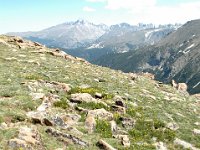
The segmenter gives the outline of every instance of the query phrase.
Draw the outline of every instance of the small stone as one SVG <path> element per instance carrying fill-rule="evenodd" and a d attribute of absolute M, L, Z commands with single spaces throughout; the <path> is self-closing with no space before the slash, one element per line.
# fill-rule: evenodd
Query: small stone
<path fill-rule="evenodd" d="M 186 149 L 196 150 L 200 150 L 198 149 L 191 144 L 185 141 L 181 140 L 177 138 L 174 140 L 174 143 L 175 145 L 179 145 Z"/>
<path fill-rule="evenodd" d="M 115 101 L 115 104 L 122 107 L 125 107 L 125 103 L 123 101 L 119 100 Z"/>
<path fill-rule="evenodd" d="M 4 122 L 2 122 L 0 125 L 1 130 L 2 129 L 4 129 L 8 128 L 8 125 Z"/>
<path fill-rule="evenodd" d="M 166 127 L 174 131 L 178 130 L 179 128 L 178 124 L 173 122 L 169 122 L 171 123 L 167 123 Z"/>
<path fill-rule="evenodd" d="M 46 95 L 43 93 L 31 93 L 30 96 L 32 96 L 33 100 L 41 99 Z"/>
<path fill-rule="evenodd" d="M 156 150 L 167 150 L 167 147 L 165 146 L 163 142 L 158 142 L 154 144 L 156 146 Z"/>
<path fill-rule="evenodd" d="M 200 122 L 196 122 L 194 123 L 196 126 L 200 126 Z"/>
<path fill-rule="evenodd" d="M 114 135 L 114 138 L 116 138 L 120 140 L 121 140 L 122 145 L 125 147 L 130 147 L 130 141 L 128 137 L 128 135 Z"/>
<path fill-rule="evenodd" d="M 193 129 L 193 133 L 196 135 L 200 135 L 200 130 L 198 129 Z"/>
<path fill-rule="evenodd" d="M 46 118 L 43 119 L 43 124 L 45 124 L 47 126 L 53 126 L 54 125 L 53 122 Z"/>
<path fill-rule="evenodd" d="M 115 133 L 117 130 L 117 125 L 115 121 L 113 119 L 111 122 L 110 120 L 111 129 L 112 133 Z"/>
<path fill-rule="evenodd" d="M 96 98 L 102 99 L 103 97 L 101 93 L 97 93 L 96 91 L 95 95 L 95 99 Z"/>
<path fill-rule="evenodd" d="M 137 121 L 131 118 L 127 118 L 123 117 L 122 120 L 122 126 L 127 129 L 132 129 L 134 126 L 136 122 Z"/>
<path fill-rule="evenodd" d="M 114 148 L 106 142 L 103 140 L 101 139 L 98 141 L 98 145 L 104 149 L 107 150 L 118 150 Z"/>
<path fill-rule="evenodd" d="M 86 119 L 85 122 L 85 126 L 89 134 L 93 133 L 93 132 L 95 129 L 96 123 L 95 119 L 93 115 L 88 114 Z"/>
<path fill-rule="evenodd" d="M 122 114 L 125 114 L 126 112 L 126 111 L 125 107 L 123 107 L 116 105 L 112 105 L 112 108 L 113 110 Z"/>

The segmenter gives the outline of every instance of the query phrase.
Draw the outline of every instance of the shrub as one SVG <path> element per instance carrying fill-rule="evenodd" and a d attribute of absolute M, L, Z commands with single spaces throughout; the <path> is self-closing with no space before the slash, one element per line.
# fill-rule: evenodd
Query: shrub
<path fill-rule="evenodd" d="M 109 122 L 105 120 L 97 120 L 96 123 L 97 121 L 96 126 L 96 132 L 100 134 L 102 134 L 100 135 L 104 138 L 111 138 L 112 136 L 111 126 Z"/>
<path fill-rule="evenodd" d="M 53 104 L 55 107 L 59 107 L 63 109 L 65 109 L 69 107 L 69 106 L 66 100 L 62 99 L 59 101 L 58 101 Z"/>
<path fill-rule="evenodd" d="M 166 141 L 164 140 L 170 141 L 174 140 L 176 134 L 174 133 L 176 132 L 165 128 L 165 124 L 161 121 L 157 119 L 153 120 L 148 120 L 148 121 L 143 119 L 139 119 L 136 123 L 134 128 L 131 130 L 129 130 L 129 134 L 133 139 L 134 140 L 142 140 L 144 139 L 150 142 L 152 137 L 156 137 L 159 141 Z"/>

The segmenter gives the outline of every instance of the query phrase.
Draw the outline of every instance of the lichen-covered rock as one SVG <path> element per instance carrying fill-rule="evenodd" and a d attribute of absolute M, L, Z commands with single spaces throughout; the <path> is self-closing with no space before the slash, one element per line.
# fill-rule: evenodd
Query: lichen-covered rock
<path fill-rule="evenodd" d="M 128 135 L 114 135 L 114 138 L 116 138 L 120 140 L 121 140 L 122 145 L 125 147 L 130 147 L 130 141 L 128 137 Z"/>
<path fill-rule="evenodd" d="M 96 122 L 94 116 L 89 114 L 90 115 L 87 115 L 85 122 L 85 128 L 87 129 L 88 133 L 91 133 L 89 134 L 93 133 L 94 129 L 95 131 Z"/>
<path fill-rule="evenodd" d="M 104 140 L 100 139 L 98 142 L 98 145 L 105 150 L 118 150 L 116 149 L 106 142 Z"/>
<path fill-rule="evenodd" d="M 169 122 L 171 123 L 167 123 L 166 127 L 174 131 L 178 130 L 179 128 L 178 124 L 174 122 Z"/>
<path fill-rule="evenodd" d="M 93 102 L 97 103 L 97 100 L 90 95 L 91 94 L 85 93 L 79 93 L 75 94 L 72 94 L 71 97 L 70 101 L 77 103 L 86 102 Z"/>
<path fill-rule="evenodd" d="M 103 108 L 99 109 L 91 110 L 88 111 L 88 115 L 92 115 L 97 118 L 99 119 L 112 120 L 113 118 L 113 114 L 107 111 Z"/>
<path fill-rule="evenodd" d="M 18 148 L 23 148 L 26 150 L 32 149 L 31 150 L 36 148 L 38 149 L 42 149 L 41 137 L 40 136 L 37 130 L 32 128 L 26 127 L 28 126 L 22 126 L 24 127 L 20 127 L 18 137 L 15 138 L 8 141 L 8 146 L 13 149 Z"/>
<path fill-rule="evenodd" d="M 179 145 L 186 149 L 196 150 L 200 150 L 199 149 L 195 147 L 191 144 L 187 142 L 177 138 L 174 140 L 174 144 L 177 145 Z"/>

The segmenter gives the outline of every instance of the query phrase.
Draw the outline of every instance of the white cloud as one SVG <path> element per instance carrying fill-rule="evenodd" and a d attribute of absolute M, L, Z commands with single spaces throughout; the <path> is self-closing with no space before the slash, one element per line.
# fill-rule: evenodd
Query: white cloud
<path fill-rule="evenodd" d="M 137 10 L 142 10 L 146 8 L 154 6 L 156 4 L 156 0 L 107 0 L 107 4 L 105 8 L 113 10 L 122 9 L 120 8 L 125 9 Z"/>
<path fill-rule="evenodd" d="M 108 0 L 87 0 L 85 1 L 92 2 L 104 2 Z"/>
<path fill-rule="evenodd" d="M 136 13 L 134 9 L 129 10 L 134 17 L 132 18 L 136 21 L 134 22 L 152 22 L 156 24 L 176 23 L 184 23 L 187 21 L 194 19 L 199 19 L 200 17 L 200 2 L 191 2 L 189 3 L 180 3 L 179 5 L 173 6 L 164 6 L 160 7 L 155 5 L 151 7 L 146 8 L 145 11 L 140 11 Z"/>
<path fill-rule="evenodd" d="M 189 0 L 191 1 L 183 2 L 179 2 L 181 3 L 175 5 L 159 6 L 157 3 L 158 0 L 87 0 L 85 1 L 92 2 L 105 2 L 105 4 L 104 8 L 113 11 L 108 16 L 112 17 L 112 20 L 119 20 L 116 22 L 122 21 L 122 20 L 132 24 L 136 24 L 140 22 L 149 23 L 159 24 L 176 23 L 184 23 L 187 21 L 194 19 L 200 19 L 200 2 Z M 117 10 L 123 10 L 123 14 L 116 16 L 115 14 Z"/>
<path fill-rule="evenodd" d="M 86 6 L 83 8 L 83 11 L 89 12 L 93 12 L 97 10 L 96 9 Z"/>

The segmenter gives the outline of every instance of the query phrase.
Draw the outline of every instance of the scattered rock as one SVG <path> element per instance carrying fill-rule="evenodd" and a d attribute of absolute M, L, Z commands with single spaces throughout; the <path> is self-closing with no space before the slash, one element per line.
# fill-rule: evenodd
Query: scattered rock
<path fill-rule="evenodd" d="M 104 96 L 100 93 L 95 92 L 97 93 L 95 93 L 95 98 L 97 98 L 102 99 L 103 97 Z"/>
<path fill-rule="evenodd" d="M 121 114 L 125 114 L 126 113 L 126 109 L 127 108 L 116 105 L 112 105 L 113 112 L 114 111 L 115 111 Z"/>
<path fill-rule="evenodd" d="M 112 120 L 113 118 L 113 114 L 107 111 L 103 108 L 99 109 L 91 110 L 88 111 L 88 115 L 92 115 L 97 118 L 101 119 Z"/>
<path fill-rule="evenodd" d="M 146 72 L 144 73 L 139 74 L 141 75 L 152 80 L 156 79 L 155 78 L 154 74 Z"/>
<path fill-rule="evenodd" d="M 114 148 L 106 142 L 104 140 L 100 139 L 97 144 L 97 145 L 105 150 L 118 150 Z"/>
<path fill-rule="evenodd" d="M 198 126 L 200 126 L 200 122 L 195 122 L 194 124 Z"/>
<path fill-rule="evenodd" d="M 33 147 L 40 149 L 42 148 L 41 140 L 40 135 L 39 135 L 37 130 L 35 129 L 29 128 L 25 126 L 19 129 L 19 132 L 18 137 L 13 139 L 9 140 L 8 145 L 10 148 L 18 148 L 33 149 Z"/>
<path fill-rule="evenodd" d="M 33 100 L 41 99 L 46 95 L 43 93 L 30 93 L 30 97 L 31 95 Z"/>
<path fill-rule="evenodd" d="M 83 136 L 84 134 L 80 131 L 74 127 L 69 127 L 68 126 L 67 131 L 69 131 L 78 136 Z"/>
<path fill-rule="evenodd" d="M 46 114 L 42 112 L 38 112 L 30 111 L 32 112 L 28 112 L 26 115 L 31 119 L 33 124 L 43 124 L 43 118 L 45 118 Z"/>
<path fill-rule="evenodd" d="M 85 122 L 85 127 L 87 130 L 89 134 L 93 133 L 93 132 L 95 129 L 96 123 L 95 119 L 93 115 L 88 114 L 86 119 Z"/>
<path fill-rule="evenodd" d="M 93 98 L 90 94 L 86 93 L 79 93 L 75 94 L 71 94 L 71 99 L 69 100 L 76 103 L 87 102 L 88 103 L 89 102 L 93 102 L 97 103 L 97 100 Z"/>
<path fill-rule="evenodd" d="M 175 80 L 171 80 L 173 81 L 171 82 L 173 87 L 177 89 L 179 91 L 183 91 L 183 92 L 187 91 L 187 87 L 188 88 L 186 83 L 176 83 Z"/>
<path fill-rule="evenodd" d="M 122 145 L 125 147 L 130 147 L 130 141 L 128 137 L 128 135 L 114 135 L 114 138 L 116 138 L 120 140 L 121 140 Z"/>
<path fill-rule="evenodd" d="M 115 121 L 113 119 L 111 122 L 110 120 L 111 129 L 112 133 L 118 132 L 117 131 L 117 125 Z"/>
<path fill-rule="evenodd" d="M 134 81 L 135 80 L 138 78 L 138 75 L 134 73 L 130 73 L 128 74 L 130 79 Z"/>
<path fill-rule="evenodd" d="M 198 129 L 193 129 L 193 134 L 198 135 L 200 135 L 200 130 Z"/>
<path fill-rule="evenodd" d="M 158 142 L 154 144 L 156 146 L 156 150 L 167 150 L 167 148 L 163 142 Z"/>
<path fill-rule="evenodd" d="M 7 123 L 3 122 L 0 124 L 0 129 L 4 129 L 3 130 L 8 128 L 8 127 Z"/>
<path fill-rule="evenodd" d="M 42 122 L 44 125 L 49 126 L 53 126 L 54 124 L 50 119 L 46 118 L 44 118 Z"/>
<path fill-rule="evenodd" d="M 195 147 L 191 144 L 185 141 L 181 140 L 177 138 L 174 140 L 174 144 L 176 145 L 180 145 L 184 147 L 182 148 L 194 150 L 199 150 L 199 149 Z"/>
<path fill-rule="evenodd" d="M 178 130 L 179 128 L 178 124 L 174 122 L 169 122 L 171 123 L 167 123 L 166 127 L 174 131 Z"/>
<path fill-rule="evenodd" d="M 51 104 L 52 103 L 48 102 L 43 101 L 41 105 L 37 108 L 37 111 L 42 112 L 43 111 L 47 111 L 45 110 L 49 108 L 50 106 L 51 108 Z"/>
<path fill-rule="evenodd" d="M 57 138 L 62 138 L 70 140 L 75 144 L 77 144 L 83 146 L 88 146 L 88 143 L 75 136 L 71 135 L 72 134 L 63 133 L 58 130 L 56 130 L 52 128 L 48 128 L 46 131 L 46 133 L 47 133 Z"/>
<path fill-rule="evenodd" d="M 123 117 L 122 120 L 122 126 L 127 129 L 132 129 L 134 126 L 136 122 L 137 121 L 131 118 L 127 118 Z"/>

